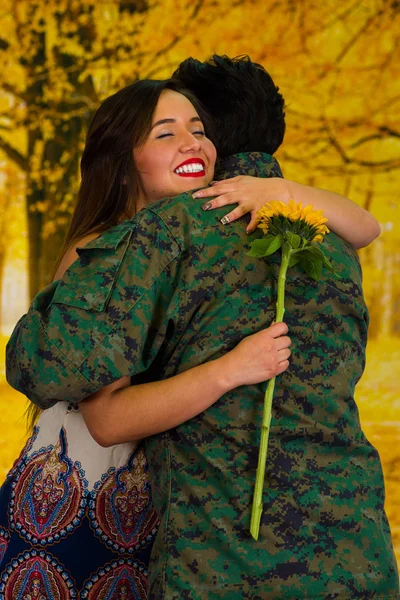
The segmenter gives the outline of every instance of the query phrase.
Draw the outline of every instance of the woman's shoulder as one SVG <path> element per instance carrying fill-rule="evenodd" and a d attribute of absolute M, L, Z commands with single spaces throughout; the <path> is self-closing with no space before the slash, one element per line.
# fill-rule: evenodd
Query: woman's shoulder
<path fill-rule="evenodd" d="M 83 247 L 87 244 L 101 235 L 101 232 L 94 232 L 84 236 L 78 240 L 70 247 L 62 258 L 55 274 L 54 279 L 55 280 L 62 278 L 65 272 L 78 258 L 77 249 Z"/>

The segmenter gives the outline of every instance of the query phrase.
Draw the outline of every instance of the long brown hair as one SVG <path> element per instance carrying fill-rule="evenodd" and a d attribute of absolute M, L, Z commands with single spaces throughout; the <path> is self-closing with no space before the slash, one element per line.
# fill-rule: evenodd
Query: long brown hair
<path fill-rule="evenodd" d="M 204 123 L 207 132 L 210 137 L 210 123 L 207 115 L 197 99 L 178 80 L 140 80 L 122 89 L 105 100 L 96 111 L 88 131 L 85 145 L 81 160 L 81 181 L 77 201 L 57 266 L 66 252 L 83 237 L 91 233 L 101 233 L 115 226 L 124 219 L 132 217 L 136 212 L 136 199 L 139 187 L 139 175 L 133 159 L 133 149 L 145 142 L 151 130 L 153 116 L 162 92 L 168 89 L 182 94 L 193 104 Z M 30 404 L 26 410 L 28 427 L 32 429 L 41 411 L 37 406 Z"/>

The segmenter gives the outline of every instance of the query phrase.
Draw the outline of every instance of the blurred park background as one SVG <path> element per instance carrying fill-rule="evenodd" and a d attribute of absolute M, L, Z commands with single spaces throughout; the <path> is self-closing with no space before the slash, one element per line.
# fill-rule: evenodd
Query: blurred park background
<path fill-rule="evenodd" d="M 139 78 L 162 78 L 170 75 L 179 62 L 190 55 L 203 60 L 213 52 L 233 56 L 245 53 L 268 69 L 286 99 L 287 131 L 285 142 L 277 155 L 286 178 L 342 193 L 374 213 L 382 225 L 382 236 L 360 254 L 364 271 L 365 292 L 371 315 L 367 370 L 356 391 L 365 433 L 379 449 L 385 471 L 388 513 L 397 553 L 400 559 L 400 308 L 400 192 L 400 2 L 393 0 L 254 0 L 3 0 L 0 9 L 0 254 L 1 341 L 0 384 L 0 482 L 21 449 L 26 436 L 24 415 L 27 400 L 5 384 L 3 349 L 15 323 L 26 310 L 32 295 L 49 282 L 76 196 L 80 155 L 84 135 L 93 110 L 108 95 Z"/>

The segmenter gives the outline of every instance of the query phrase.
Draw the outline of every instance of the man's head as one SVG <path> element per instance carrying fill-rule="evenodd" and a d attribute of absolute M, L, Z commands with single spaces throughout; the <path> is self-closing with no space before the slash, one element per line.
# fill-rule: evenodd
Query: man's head
<path fill-rule="evenodd" d="M 278 149 L 283 140 L 285 129 L 284 99 L 270 76 L 261 65 L 252 62 L 248 56 L 242 56 L 231 59 L 226 56 L 213 55 L 208 61 L 203 62 L 190 58 L 183 61 L 173 75 L 177 79 L 198 98 L 213 120 L 215 129 L 213 137 L 218 154 L 222 158 L 239 152 L 260 151 L 272 154 Z"/>

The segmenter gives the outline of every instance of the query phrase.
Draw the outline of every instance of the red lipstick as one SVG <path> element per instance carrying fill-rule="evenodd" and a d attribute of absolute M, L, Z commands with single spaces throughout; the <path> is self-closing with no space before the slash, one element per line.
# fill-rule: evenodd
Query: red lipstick
<path fill-rule="evenodd" d="M 174 170 L 175 174 L 181 177 L 203 177 L 205 174 L 205 163 L 203 159 L 197 158 L 190 158 L 178 165 Z M 191 165 L 189 164 L 194 164 L 201 165 L 202 169 L 198 171 L 186 172 L 183 171 L 179 173 L 175 172 L 186 165 Z"/>

